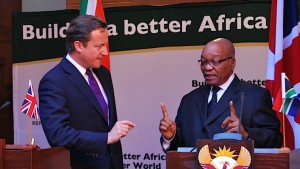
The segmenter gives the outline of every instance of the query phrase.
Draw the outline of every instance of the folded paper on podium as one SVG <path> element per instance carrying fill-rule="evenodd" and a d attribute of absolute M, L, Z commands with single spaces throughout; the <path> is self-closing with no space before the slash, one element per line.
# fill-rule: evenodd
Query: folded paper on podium
<path fill-rule="evenodd" d="M 44 149 L 40 149 L 37 145 L 11 145 L 5 144 L 5 140 L 0 139 L 0 169 L 10 169 L 21 168 L 44 169 L 70 169 L 70 155 L 68 150 L 63 147 L 56 147 Z"/>

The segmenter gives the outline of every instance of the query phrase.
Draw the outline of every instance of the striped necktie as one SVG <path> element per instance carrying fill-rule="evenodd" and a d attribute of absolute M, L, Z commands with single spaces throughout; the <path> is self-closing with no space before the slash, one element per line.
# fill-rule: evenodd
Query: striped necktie
<path fill-rule="evenodd" d="M 212 94 L 212 98 L 208 104 L 207 115 L 208 118 L 211 114 L 213 109 L 217 103 L 217 92 L 222 88 L 218 87 L 213 87 L 212 92 L 213 92 Z"/>

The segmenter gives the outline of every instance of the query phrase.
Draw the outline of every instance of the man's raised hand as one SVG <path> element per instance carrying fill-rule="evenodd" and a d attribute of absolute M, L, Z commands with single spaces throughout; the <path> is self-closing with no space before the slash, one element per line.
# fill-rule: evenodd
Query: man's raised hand
<path fill-rule="evenodd" d="M 221 127 L 224 128 L 226 128 L 226 132 L 237 132 L 238 130 L 239 123 L 239 119 L 236 115 L 236 112 L 232 101 L 230 101 L 230 113 L 231 115 L 224 120 Z"/>
<path fill-rule="evenodd" d="M 168 112 L 164 103 L 162 103 L 160 104 L 162 111 L 163 117 L 160 121 L 160 124 L 159 129 L 165 139 L 170 140 L 174 135 L 176 131 L 176 125 L 175 121 L 172 121 L 169 117 L 169 116 Z"/>

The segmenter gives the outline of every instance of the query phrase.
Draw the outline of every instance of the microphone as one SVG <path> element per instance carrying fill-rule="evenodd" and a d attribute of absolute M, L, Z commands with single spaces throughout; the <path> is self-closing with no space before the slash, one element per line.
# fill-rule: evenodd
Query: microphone
<path fill-rule="evenodd" d="M 242 135 L 240 133 L 241 120 L 243 111 L 244 100 L 245 98 L 245 93 L 243 92 L 240 93 L 241 104 L 240 108 L 239 121 L 238 128 L 236 133 L 228 133 L 230 132 L 220 133 L 214 134 L 213 140 L 225 139 L 238 140 L 242 140 Z"/>
<path fill-rule="evenodd" d="M 242 116 L 243 112 L 243 108 L 245 96 L 245 94 L 246 93 L 242 92 L 241 91 L 240 96 L 241 100 L 240 98 L 241 102 L 240 112 L 239 116 L 240 114 L 239 118 L 239 122 L 238 126 L 237 133 L 240 133 L 240 129 Z"/>
<path fill-rule="evenodd" d="M 6 101 L 5 104 L 4 102 L 0 108 L 0 110 L 1 110 L 7 107 L 11 104 L 9 101 Z"/>

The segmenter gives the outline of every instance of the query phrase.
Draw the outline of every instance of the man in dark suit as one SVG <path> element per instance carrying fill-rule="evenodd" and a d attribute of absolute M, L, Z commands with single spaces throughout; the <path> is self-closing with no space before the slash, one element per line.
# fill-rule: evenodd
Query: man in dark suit
<path fill-rule="evenodd" d="M 234 74 L 234 69 L 236 64 L 235 55 L 235 50 L 233 45 L 229 40 L 222 38 L 209 41 L 203 49 L 199 63 L 205 80 L 207 84 L 196 89 L 187 94 L 182 98 L 175 121 L 170 119 L 165 105 L 161 103 L 163 118 L 161 119 L 159 128 L 162 134 L 161 141 L 164 151 L 175 150 L 179 147 L 196 147 L 196 139 L 212 139 L 215 133 L 230 132 L 240 132 L 243 140 L 250 139 L 254 140 L 255 147 L 265 148 L 274 147 L 281 147 L 282 141 L 282 136 L 280 132 L 280 123 L 275 113 L 272 109 L 272 101 L 269 91 L 259 86 L 240 81 L 238 77 Z M 239 119 L 239 113 L 235 111 L 241 109 L 241 102 L 243 95 L 245 97 L 242 118 Z M 211 106 L 215 99 L 216 105 Z M 213 90 L 216 89 L 215 96 Z"/>
<path fill-rule="evenodd" d="M 66 47 L 68 54 L 62 59 L 60 63 L 43 76 L 39 86 L 39 99 L 40 115 L 43 129 L 50 145 L 53 146 L 64 146 L 70 150 L 71 165 L 73 169 L 123 169 L 123 164 L 122 151 L 120 139 L 128 134 L 129 130 L 133 128 L 135 124 L 128 120 L 118 121 L 117 116 L 112 80 L 109 70 L 101 65 L 102 58 L 108 54 L 107 46 L 108 38 L 107 24 L 94 16 L 82 15 L 72 20 L 67 30 Z M 99 93 L 94 94 L 94 87 Z"/>

